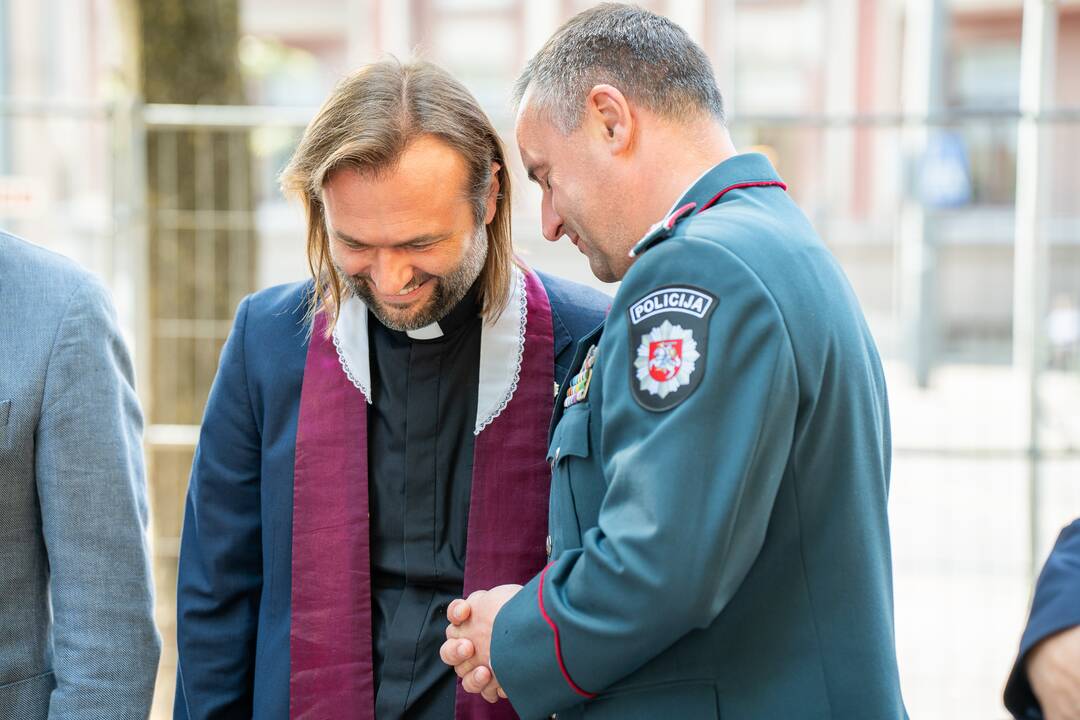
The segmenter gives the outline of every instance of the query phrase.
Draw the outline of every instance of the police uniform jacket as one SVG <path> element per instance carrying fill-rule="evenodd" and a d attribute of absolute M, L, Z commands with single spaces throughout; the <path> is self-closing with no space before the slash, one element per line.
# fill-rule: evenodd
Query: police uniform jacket
<path fill-rule="evenodd" d="M 600 718 L 834 718 L 867 720 L 905 718 L 895 654 L 889 532 L 886 511 L 890 469 L 890 432 L 885 383 L 878 352 L 847 279 L 762 155 L 736 156 L 710 170 L 685 193 L 672 212 L 634 248 L 638 257 L 620 285 L 605 327 L 582 341 L 557 407 L 548 455 L 553 468 L 550 564 L 500 610 L 493 629 L 491 666 L 521 717 Z"/>

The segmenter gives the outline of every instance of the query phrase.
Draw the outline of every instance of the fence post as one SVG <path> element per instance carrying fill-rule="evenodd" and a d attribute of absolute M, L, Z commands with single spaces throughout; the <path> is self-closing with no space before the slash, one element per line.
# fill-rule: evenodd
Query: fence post
<path fill-rule="evenodd" d="M 915 380 L 919 387 L 927 387 L 934 360 L 938 333 L 936 288 L 938 269 L 937 244 L 932 225 L 921 196 L 918 180 L 920 167 L 926 153 L 931 130 L 925 120 L 941 111 L 943 90 L 944 41 L 947 19 L 943 0 L 909 0 L 906 6 L 906 34 L 903 58 L 903 109 L 905 117 L 901 133 L 904 170 L 904 199 L 900 209 L 899 256 L 901 342 L 907 346 Z"/>
<path fill-rule="evenodd" d="M 1039 378 L 1045 363 L 1044 323 L 1047 310 L 1048 251 L 1043 222 L 1047 203 L 1049 134 L 1050 129 L 1042 114 L 1052 105 L 1056 49 L 1057 7 L 1055 0 L 1024 0 L 1020 78 L 1020 116 L 1018 127 L 1015 214 L 1013 331 L 1013 362 L 1023 387 L 1022 421 L 1027 459 L 1026 472 L 1029 495 L 1030 569 L 1033 580 L 1039 569 L 1041 537 L 1040 507 L 1041 499 L 1039 411 Z"/>

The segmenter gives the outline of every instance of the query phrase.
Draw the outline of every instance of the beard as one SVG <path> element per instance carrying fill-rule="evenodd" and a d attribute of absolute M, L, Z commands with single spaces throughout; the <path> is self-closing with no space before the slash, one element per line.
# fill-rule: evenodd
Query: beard
<path fill-rule="evenodd" d="M 481 273 L 487 258 L 487 239 L 486 226 L 478 223 L 468 249 L 458 266 L 445 275 L 437 276 L 415 271 L 412 279 L 403 290 L 408 292 L 427 282 L 433 283 L 432 291 L 428 301 L 419 307 L 410 306 L 398 307 L 379 302 L 368 275 L 347 275 L 335 264 L 339 276 L 352 294 L 361 299 L 380 322 L 390 329 L 402 332 L 419 329 L 441 320 L 465 297 Z"/>

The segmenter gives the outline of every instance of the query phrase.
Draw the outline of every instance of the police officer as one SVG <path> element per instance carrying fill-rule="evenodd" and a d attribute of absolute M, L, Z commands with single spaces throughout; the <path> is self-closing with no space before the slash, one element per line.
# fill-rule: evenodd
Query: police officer
<path fill-rule="evenodd" d="M 765 156 L 736 154 L 724 124 L 721 100 L 706 56 L 675 23 L 635 7 L 605 3 L 573 18 L 532 58 L 518 83 L 517 139 L 524 164 L 543 191 L 543 224 L 547 239 L 570 238 L 602 280 L 622 280 L 605 326 L 582 341 L 556 411 L 548 456 L 553 472 L 550 512 L 551 563 L 525 587 L 502 586 L 453 603 L 442 656 L 464 679 L 464 687 L 493 701 L 506 696 L 523 719 L 556 713 L 562 718 L 906 718 L 896 667 L 887 504 L 890 466 L 889 416 L 881 362 L 851 287 Z"/>

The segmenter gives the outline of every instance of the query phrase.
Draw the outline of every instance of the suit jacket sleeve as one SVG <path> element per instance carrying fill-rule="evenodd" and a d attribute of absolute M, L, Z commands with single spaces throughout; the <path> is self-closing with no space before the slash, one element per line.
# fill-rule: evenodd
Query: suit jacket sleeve
<path fill-rule="evenodd" d="M 597 527 L 584 531 L 581 548 L 563 553 L 504 607 L 497 617 L 492 638 L 492 668 L 523 718 L 539 717 L 575 704 L 630 674 L 693 629 L 709 626 L 738 588 L 762 546 L 773 503 L 793 439 L 797 397 L 795 365 L 788 333 L 776 304 L 758 278 L 734 256 L 689 238 L 690 250 L 670 242 L 650 250 L 628 274 L 611 310 L 596 364 L 602 378 L 602 405 L 589 410 L 602 413 L 601 452 L 605 490 Z M 670 283 L 709 289 L 720 303 L 711 316 L 697 370 L 704 373 L 699 386 L 676 407 L 659 413 L 642 408 L 632 397 L 634 351 L 627 319 L 628 304 Z M 679 259 L 690 251 L 715 260 L 694 265 Z"/>
<path fill-rule="evenodd" d="M 49 719 L 144 718 L 149 714 L 161 644 L 154 625 L 147 536 L 147 501 L 142 448 L 142 416 L 133 386 L 133 369 L 105 289 L 89 277 L 75 287 L 54 340 L 45 381 L 41 414 L 36 433 L 35 471 L 45 545 L 48 554 L 53 625 L 53 660 L 56 684 L 50 700 Z"/>
<path fill-rule="evenodd" d="M 1019 652 L 1004 693 L 1005 705 L 1016 718 L 1031 719 L 1042 718 L 1042 713 L 1028 681 L 1024 665 L 1028 653 L 1040 641 L 1058 632 L 1080 624 L 1080 520 L 1076 520 L 1062 531 L 1037 581 L 1029 619 L 1021 640 Z"/>
<path fill-rule="evenodd" d="M 174 713 L 177 718 L 251 717 L 252 711 L 254 667 L 257 618 L 262 582 L 260 499 L 260 439 L 250 399 L 245 357 L 245 334 L 248 300 L 243 300 L 238 309 L 235 323 L 222 352 L 219 368 L 210 392 L 191 473 L 182 532 L 177 597 L 178 677 Z"/>

